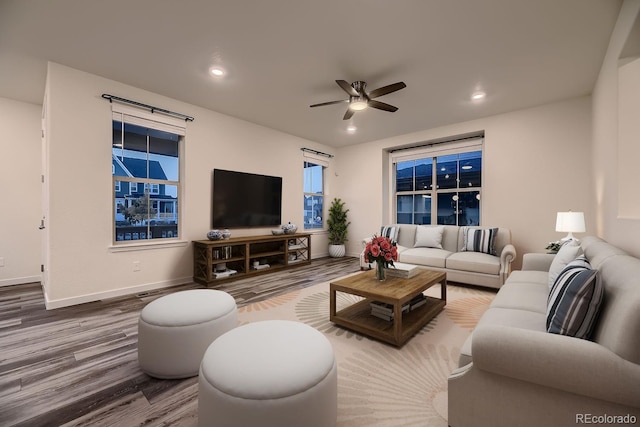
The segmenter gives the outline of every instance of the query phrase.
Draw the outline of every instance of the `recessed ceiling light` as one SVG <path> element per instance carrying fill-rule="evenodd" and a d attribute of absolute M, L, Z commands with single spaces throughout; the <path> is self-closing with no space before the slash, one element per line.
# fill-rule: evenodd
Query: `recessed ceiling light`
<path fill-rule="evenodd" d="M 210 69 L 210 73 L 214 76 L 219 77 L 224 76 L 225 73 L 224 70 L 218 67 L 213 67 Z"/>
<path fill-rule="evenodd" d="M 471 99 L 474 101 L 478 101 L 482 100 L 486 97 L 486 93 L 481 91 L 477 91 L 472 94 Z"/>
<path fill-rule="evenodd" d="M 357 127 L 352 125 L 351 125 L 349 126 L 348 126 L 346 130 L 347 130 L 348 133 L 355 133 L 357 129 Z"/>

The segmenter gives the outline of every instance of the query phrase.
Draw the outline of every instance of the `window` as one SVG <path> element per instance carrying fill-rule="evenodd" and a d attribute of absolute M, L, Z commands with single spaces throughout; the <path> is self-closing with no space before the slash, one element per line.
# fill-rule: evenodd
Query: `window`
<path fill-rule="evenodd" d="M 475 225 L 480 225 L 480 210 L 482 181 L 482 139 L 475 138 L 461 142 L 438 144 L 430 147 L 408 151 L 399 150 L 391 154 L 394 169 L 394 195 L 396 207 L 396 222 L 408 224 Z"/>
<path fill-rule="evenodd" d="M 179 205 L 181 191 L 180 176 L 181 161 L 180 154 L 181 145 L 184 141 L 184 129 L 162 122 L 162 116 L 153 120 L 122 113 L 117 113 L 114 108 L 112 148 L 112 156 L 114 215 L 114 239 L 116 243 L 137 240 L 176 238 L 180 235 Z"/>
<path fill-rule="evenodd" d="M 158 184 L 151 184 L 145 183 L 144 186 L 145 192 L 148 192 L 153 195 L 157 195 L 160 194 L 160 185 Z"/>
<path fill-rule="evenodd" d="M 324 207 L 324 166 L 310 162 L 304 161 L 304 168 L 304 229 L 322 229 L 324 225 L 323 217 Z"/>

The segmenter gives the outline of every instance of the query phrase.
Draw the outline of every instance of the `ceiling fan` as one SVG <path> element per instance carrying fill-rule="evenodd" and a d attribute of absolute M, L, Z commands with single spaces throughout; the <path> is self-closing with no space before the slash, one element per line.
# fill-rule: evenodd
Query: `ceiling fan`
<path fill-rule="evenodd" d="M 366 92 L 366 82 L 362 81 L 356 81 L 351 84 L 344 80 L 336 80 L 336 83 L 349 95 L 349 99 L 326 102 L 312 105 L 310 107 L 316 107 L 348 102 L 349 106 L 342 120 L 347 120 L 351 118 L 356 111 L 360 111 L 370 107 L 390 112 L 398 111 L 398 107 L 372 99 L 400 90 L 406 87 L 405 82 L 399 82 Z"/>

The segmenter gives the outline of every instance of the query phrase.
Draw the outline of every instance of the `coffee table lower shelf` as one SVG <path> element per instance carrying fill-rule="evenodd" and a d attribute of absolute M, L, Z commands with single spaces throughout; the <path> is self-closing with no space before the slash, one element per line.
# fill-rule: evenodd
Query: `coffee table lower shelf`
<path fill-rule="evenodd" d="M 339 311 L 334 315 L 330 315 L 330 321 L 336 324 L 371 337 L 397 346 L 401 346 L 405 343 L 444 308 L 446 301 L 440 299 L 426 296 L 426 304 L 425 304 L 409 312 L 403 314 L 399 330 L 396 330 L 396 320 L 388 321 L 379 318 L 371 314 L 371 310 L 370 303 L 374 300 L 367 298 Z"/>

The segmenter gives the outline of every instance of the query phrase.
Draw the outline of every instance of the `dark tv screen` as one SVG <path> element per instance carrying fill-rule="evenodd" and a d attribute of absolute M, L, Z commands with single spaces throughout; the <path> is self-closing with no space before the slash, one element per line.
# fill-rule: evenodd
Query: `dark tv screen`
<path fill-rule="evenodd" d="M 217 169 L 213 170 L 212 223 L 213 228 L 229 228 L 252 227 L 281 225 L 282 187 L 282 178 L 278 177 Z"/>

